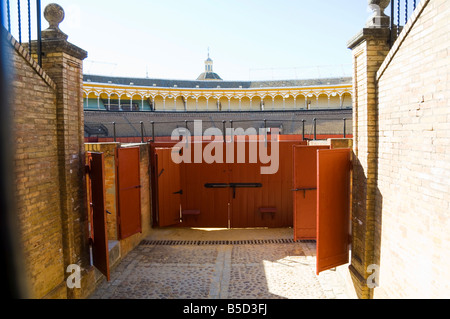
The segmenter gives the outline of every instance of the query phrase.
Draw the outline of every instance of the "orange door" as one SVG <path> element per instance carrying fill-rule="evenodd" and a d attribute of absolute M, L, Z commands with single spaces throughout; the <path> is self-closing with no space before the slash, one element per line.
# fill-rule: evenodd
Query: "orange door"
<path fill-rule="evenodd" d="M 157 181 L 157 211 L 158 225 L 161 227 L 171 226 L 179 223 L 181 218 L 181 195 L 184 193 L 181 187 L 180 170 L 181 165 L 173 162 L 171 154 L 173 152 L 177 152 L 178 150 L 174 148 L 155 148 L 156 159 L 157 175 L 156 177 Z"/>
<path fill-rule="evenodd" d="M 335 150 L 319 150 L 317 153 L 317 247 L 317 275 L 322 271 L 348 263 L 349 257 L 349 238 L 350 222 L 349 218 L 350 210 L 350 159 L 351 153 L 349 149 L 337 149 Z"/>
<path fill-rule="evenodd" d="M 321 149 L 329 149 L 329 146 L 294 146 L 293 175 L 294 173 L 293 184 L 294 216 L 294 240 L 301 240 L 316 239 L 317 185 L 317 151 Z"/>
<path fill-rule="evenodd" d="M 140 172 L 140 147 L 135 147 L 133 148 L 118 148 L 116 153 L 117 181 L 118 221 L 119 235 L 120 239 L 124 239 L 142 231 L 141 222 Z"/>
<path fill-rule="evenodd" d="M 182 202 L 183 210 L 198 210 L 200 213 L 196 216 L 183 216 L 183 226 L 190 227 L 216 227 L 225 228 L 229 226 L 230 202 L 230 188 L 223 186 L 229 184 L 230 165 L 226 163 L 215 163 L 209 164 L 203 161 L 195 164 L 193 151 L 192 156 L 191 163 L 182 165 L 182 185 L 184 185 Z M 209 143 L 196 142 L 191 144 L 193 149 L 201 144 L 203 153 Z M 222 143 L 217 143 L 217 148 L 222 148 L 224 155 L 226 145 Z"/>
<path fill-rule="evenodd" d="M 105 195 L 104 166 L 104 157 L 102 153 L 87 152 L 88 168 L 87 180 L 89 199 L 90 234 L 92 246 L 93 265 L 103 274 L 106 276 L 108 281 L 110 280 L 109 257 L 106 214 Z"/>

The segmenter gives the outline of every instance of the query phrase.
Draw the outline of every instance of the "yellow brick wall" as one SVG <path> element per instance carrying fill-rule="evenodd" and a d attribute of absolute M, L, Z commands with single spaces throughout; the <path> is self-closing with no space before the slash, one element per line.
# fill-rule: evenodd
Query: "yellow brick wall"
<path fill-rule="evenodd" d="M 2 38 L 2 45 L 13 45 L 11 60 L 15 73 L 12 85 L 14 90 L 12 103 L 14 135 L 17 212 L 19 218 L 25 266 L 25 275 L 29 285 L 29 297 L 33 298 L 56 297 L 66 297 L 64 263 L 62 251 L 63 247 L 60 196 L 59 188 L 60 184 L 58 170 L 57 117 L 56 104 L 56 86 L 28 55 L 23 48 L 12 38 L 8 38 L 8 43 L 4 43 Z"/>
<path fill-rule="evenodd" d="M 372 298 L 372 292 L 366 285 L 367 279 L 369 275 L 366 270 L 368 266 L 374 263 L 375 206 L 377 159 L 377 137 L 376 85 L 375 80 L 378 69 L 389 51 L 388 38 L 389 30 L 385 29 L 376 30 L 364 29 L 350 44 L 353 51 L 354 67 L 354 75 L 353 79 L 354 85 L 353 123 L 354 133 L 353 152 L 354 150 L 352 181 L 352 242 L 351 263 L 350 270 L 357 295 L 361 298 Z"/>
<path fill-rule="evenodd" d="M 376 250 L 381 267 L 380 274 L 380 287 L 374 290 L 374 297 L 419 298 L 444 298 L 450 296 L 450 274 L 448 270 L 450 263 L 450 112 L 450 2 L 446 0 L 430 0 L 408 34 L 403 39 L 395 55 L 389 57 L 379 74 L 378 89 L 379 106 L 378 191 L 376 205 L 377 223 L 381 225 L 376 242 L 380 243 Z"/>

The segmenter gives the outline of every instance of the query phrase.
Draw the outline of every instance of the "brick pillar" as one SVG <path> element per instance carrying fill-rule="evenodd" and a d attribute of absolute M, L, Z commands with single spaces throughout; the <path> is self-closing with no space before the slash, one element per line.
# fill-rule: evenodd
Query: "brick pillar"
<path fill-rule="evenodd" d="M 354 100 L 353 105 L 353 127 L 354 141 L 353 146 L 354 156 L 353 161 L 352 214 L 352 249 L 350 271 L 358 297 L 366 299 L 372 298 L 373 290 L 367 287 L 367 278 L 372 273 L 367 273 L 367 267 L 372 264 L 377 264 L 376 255 L 374 249 L 376 245 L 374 239 L 376 226 L 375 215 L 375 198 L 377 190 L 377 177 L 378 119 L 376 73 L 389 51 L 390 28 L 380 27 L 365 28 L 352 39 L 348 44 L 353 53 L 354 74 L 353 79 Z"/>
<path fill-rule="evenodd" d="M 67 37 L 57 26 L 64 18 L 64 11 L 59 5 L 51 4 L 45 8 L 44 15 L 49 23 L 50 27 L 42 32 L 42 67 L 55 83 L 57 88 L 57 99 L 56 103 L 57 113 L 57 132 L 59 175 L 61 202 L 61 216 L 63 232 L 63 252 L 65 269 L 72 264 L 78 264 L 83 271 L 89 268 L 89 248 L 87 230 L 85 168 L 84 137 L 84 124 L 82 92 L 82 75 L 83 61 L 87 56 L 87 52 L 68 42 Z M 67 298 L 80 298 L 81 289 L 67 289 Z M 66 273 L 66 278 L 71 274 Z"/>

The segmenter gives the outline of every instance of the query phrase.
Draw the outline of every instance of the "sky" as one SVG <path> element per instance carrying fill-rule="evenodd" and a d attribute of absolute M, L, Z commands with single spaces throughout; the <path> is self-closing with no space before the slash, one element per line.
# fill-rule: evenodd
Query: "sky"
<path fill-rule="evenodd" d="M 249 80 L 298 79 L 316 77 L 351 75 L 351 53 L 346 44 L 364 25 L 370 15 L 366 0 L 176 0 L 129 0 L 125 1 L 87 0 L 42 0 L 42 11 L 48 3 L 56 2 L 65 9 L 65 19 L 59 28 L 69 36 L 68 41 L 87 51 L 89 55 L 84 64 L 84 74 L 195 80 L 203 70 L 209 47 L 211 57 L 214 61 L 214 71 L 225 80 Z M 44 18 L 42 24 L 43 30 L 49 26 Z"/>

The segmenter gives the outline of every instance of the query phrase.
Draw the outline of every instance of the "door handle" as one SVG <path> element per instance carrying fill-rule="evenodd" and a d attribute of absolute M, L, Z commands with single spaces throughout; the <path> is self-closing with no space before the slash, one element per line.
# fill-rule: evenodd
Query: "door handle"
<path fill-rule="evenodd" d="M 178 194 L 182 195 L 183 194 L 183 190 L 182 189 L 178 191 L 173 193 L 174 194 Z"/>
<path fill-rule="evenodd" d="M 203 186 L 206 188 L 226 188 L 230 187 L 229 184 L 221 183 L 207 183 Z"/>
<path fill-rule="evenodd" d="M 306 198 L 306 191 L 310 191 L 317 190 L 317 188 L 296 188 L 298 189 L 293 189 L 290 191 L 303 191 L 304 198 Z"/>
<path fill-rule="evenodd" d="M 295 189 L 290 190 L 292 191 L 308 191 L 317 190 L 317 188 L 297 188 Z"/>
<path fill-rule="evenodd" d="M 120 189 L 121 191 L 133 189 L 138 189 L 142 187 L 142 185 L 136 185 L 134 186 L 133 186 L 125 188 Z"/>

